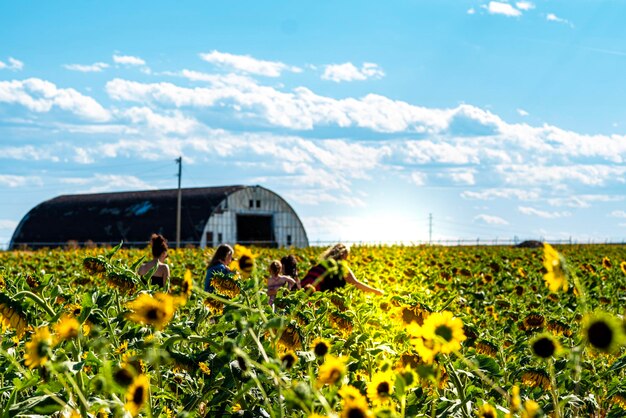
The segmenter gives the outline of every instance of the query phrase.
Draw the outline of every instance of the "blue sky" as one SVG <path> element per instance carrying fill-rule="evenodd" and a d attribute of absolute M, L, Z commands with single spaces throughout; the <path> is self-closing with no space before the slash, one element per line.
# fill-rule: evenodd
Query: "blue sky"
<path fill-rule="evenodd" d="M 0 245 L 8 243 L 18 221 L 36 204 L 61 194 L 176 187 L 174 158 L 183 155 L 183 187 L 260 183 L 285 197 L 298 212 L 312 241 L 427 241 L 429 213 L 433 215 L 433 239 L 570 239 L 582 241 L 624 240 L 626 236 L 625 186 L 626 130 L 626 28 L 620 19 L 626 15 L 626 3 L 619 1 L 382 1 L 151 2 L 3 2 L 0 6 L 0 209 Z"/>

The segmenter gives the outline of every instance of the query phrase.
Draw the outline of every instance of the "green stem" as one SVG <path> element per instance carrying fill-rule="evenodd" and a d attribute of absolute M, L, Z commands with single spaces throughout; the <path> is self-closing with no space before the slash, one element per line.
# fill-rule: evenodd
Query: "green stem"
<path fill-rule="evenodd" d="M 13 295 L 14 298 L 26 297 L 32 300 L 39 305 L 42 309 L 46 311 L 50 317 L 56 316 L 56 312 L 41 298 L 33 293 L 29 291 L 22 291 Z"/>
<path fill-rule="evenodd" d="M 453 383 L 456 389 L 461 402 L 461 411 L 464 417 L 470 417 L 466 408 L 466 404 L 467 404 L 463 386 L 450 361 L 446 362 L 448 373 L 451 377 Z"/>
<path fill-rule="evenodd" d="M 487 376 L 483 371 L 479 369 L 477 365 L 465 357 L 464 355 L 457 351 L 455 354 L 462 362 L 468 366 L 486 383 L 493 389 L 495 390 L 503 396 L 510 405 L 510 397 L 508 393 Z"/>
<path fill-rule="evenodd" d="M 553 360 L 551 358 L 549 361 L 549 369 L 551 388 L 550 392 L 553 400 L 554 408 L 554 418 L 560 418 L 561 414 L 560 411 L 559 398 L 556 383 L 556 379 Z"/>

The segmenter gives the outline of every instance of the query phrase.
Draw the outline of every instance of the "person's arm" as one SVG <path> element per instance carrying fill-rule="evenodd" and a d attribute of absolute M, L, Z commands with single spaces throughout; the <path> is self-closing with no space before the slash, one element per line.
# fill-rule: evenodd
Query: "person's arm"
<path fill-rule="evenodd" d="M 357 280 L 354 274 L 351 269 L 348 269 L 348 273 L 345 278 L 346 282 L 350 283 L 360 290 L 376 294 L 377 295 L 383 295 L 384 291 L 372 287 L 368 285 Z"/>

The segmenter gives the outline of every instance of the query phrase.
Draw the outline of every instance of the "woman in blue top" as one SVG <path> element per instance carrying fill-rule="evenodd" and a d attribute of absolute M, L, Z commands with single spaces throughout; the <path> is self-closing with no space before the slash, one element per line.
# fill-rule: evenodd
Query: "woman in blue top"
<path fill-rule="evenodd" d="M 220 244 L 217 248 L 210 262 L 207 270 L 205 279 L 204 290 L 213 293 L 214 291 L 211 281 L 214 275 L 220 273 L 224 275 L 229 275 L 233 272 L 227 267 L 233 259 L 234 250 L 229 244 Z"/>

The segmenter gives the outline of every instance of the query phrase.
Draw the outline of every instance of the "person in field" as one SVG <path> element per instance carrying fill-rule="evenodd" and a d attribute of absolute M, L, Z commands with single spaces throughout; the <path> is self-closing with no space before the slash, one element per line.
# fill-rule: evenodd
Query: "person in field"
<path fill-rule="evenodd" d="M 301 281 L 301 286 L 312 288 L 316 291 L 328 291 L 343 287 L 348 283 L 363 291 L 373 293 L 377 295 L 383 295 L 384 291 L 370 286 L 357 280 L 354 274 L 347 264 L 347 260 L 349 253 L 349 249 L 343 244 L 339 243 L 327 249 L 322 255 L 319 263 L 311 268 Z"/>
<path fill-rule="evenodd" d="M 291 291 L 295 288 L 301 289 L 301 284 L 300 280 L 298 276 L 297 263 L 297 258 L 292 254 L 287 255 L 281 258 L 282 270 L 282 274 L 290 277 L 295 280 L 295 285 L 290 285 L 289 287 Z"/>
<path fill-rule="evenodd" d="M 206 273 L 204 285 L 204 290 L 214 294 L 214 289 L 211 283 L 212 279 L 215 274 L 231 275 L 234 273 L 227 267 L 233 260 L 234 250 L 229 244 L 220 244 L 215 251 L 209 263 Z"/>
<path fill-rule="evenodd" d="M 151 261 L 144 263 L 138 268 L 138 273 L 141 277 L 145 276 L 156 267 L 150 279 L 152 285 L 156 285 L 166 289 L 169 285 L 170 273 L 169 265 L 165 264 L 165 260 L 168 256 L 168 248 L 167 241 L 161 234 L 153 234 L 150 241 L 151 245 L 151 251 L 153 258 Z"/>
<path fill-rule="evenodd" d="M 269 297 L 269 304 L 273 305 L 275 297 L 279 289 L 287 284 L 291 286 L 296 286 L 300 288 L 297 283 L 292 277 L 285 275 L 281 274 L 282 268 L 283 267 L 280 261 L 274 259 L 269 266 L 269 271 L 270 275 L 268 279 L 267 286 L 267 293 Z"/>

